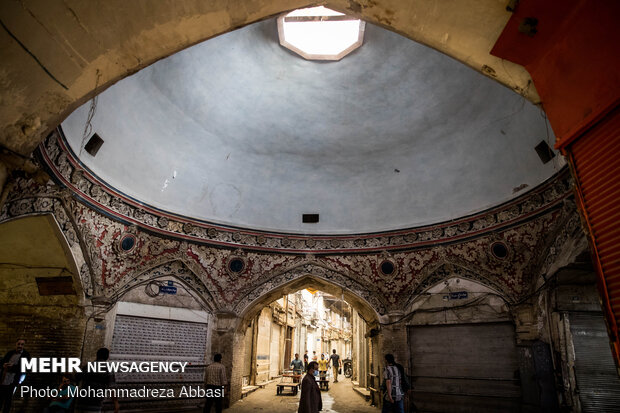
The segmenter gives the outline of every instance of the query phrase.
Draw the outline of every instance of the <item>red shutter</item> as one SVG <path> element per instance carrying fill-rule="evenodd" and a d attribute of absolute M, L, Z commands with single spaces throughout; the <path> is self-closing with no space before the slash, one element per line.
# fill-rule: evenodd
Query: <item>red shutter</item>
<path fill-rule="evenodd" d="M 570 145 L 566 151 L 572 165 L 577 183 L 578 198 L 590 233 L 595 266 L 598 274 L 598 284 L 608 325 L 615 360 L 618 366 L 620 359 L 619 323 L 620 319 L 620 109 L 618 106 Z"/>

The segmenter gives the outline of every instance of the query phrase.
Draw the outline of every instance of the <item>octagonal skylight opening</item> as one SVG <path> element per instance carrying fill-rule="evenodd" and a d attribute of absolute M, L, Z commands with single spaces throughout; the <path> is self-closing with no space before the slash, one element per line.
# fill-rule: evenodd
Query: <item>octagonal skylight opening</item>
<path fill-rule="evenodd" d="M 296 10 L 279 17 L 277 21 L 280 44 L 308 60 L 329 60 L 336 61 L 341 59 L 362 45 L 364 36 L 365 22 L 351 16 L 321 6 Z"/>

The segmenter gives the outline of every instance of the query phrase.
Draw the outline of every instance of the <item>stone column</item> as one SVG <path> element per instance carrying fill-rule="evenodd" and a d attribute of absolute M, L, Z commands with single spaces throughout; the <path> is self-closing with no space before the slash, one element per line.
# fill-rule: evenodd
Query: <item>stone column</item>
<path fill-rule="evenodd" d="M 218 353 L 222 354 L 222 362 L 226 367 L 230 385 L 228 397 L 231 404 L 241 398 L 242 384 L 242 377 L 245 349 L 244 331 L 241 331 L 239 327 L 242 321 L 236 314 L 230 313 L 216 313 L 215 329 L 212 334 L 211 353 L 208 362 L 212 361 L 213 355 Z"/>

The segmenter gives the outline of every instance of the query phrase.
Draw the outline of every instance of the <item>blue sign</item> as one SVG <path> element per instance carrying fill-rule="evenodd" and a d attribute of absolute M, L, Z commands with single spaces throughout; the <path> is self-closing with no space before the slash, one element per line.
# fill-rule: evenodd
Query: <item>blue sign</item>
<path fill-rule="evenodd" d="M 173 295 L 177 293 L 177 288 L 172 286 L 159 286 L 159 292 L 165 294 L 171 294 Z"/>
<path fill-rule="evenodd" d="M 468 292 L 466 291 L 461 291 L 457 292 L 451 292 L 449 297 L 451 301 L 452 300 L 459 299 L 464 299 L 468 298 Z"/>
<path fill-rule="evenodd" d="M 169 287 L 172 287 L 174 285 L 174 281 L 172 280 L 168 280 L 167 282 Z"/>

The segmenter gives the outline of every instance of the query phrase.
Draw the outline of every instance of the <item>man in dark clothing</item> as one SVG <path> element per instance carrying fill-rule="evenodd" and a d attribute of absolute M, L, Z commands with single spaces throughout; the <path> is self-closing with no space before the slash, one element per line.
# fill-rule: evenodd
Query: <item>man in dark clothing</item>
<path fill-rule="evenodd" d="M 11 408 L 12 399 L 15 387 L 19 384 L 22 373 L 21 368 L 21 359 L 24 358 L 30 360 L 30 355 L 24 348 L 26 340 L 19 338 L 16 343 L 16 349 L 8 352 L 3 358 L 1 362 L 0 389 L 0 408 L 2 409 L 2 413 L 8 413 Z"/>
<path fill-rule="evenodd" d="M 81 376 L 82 385 L 79 387 L 86 388 L 90 388 L 95 390 L 100 389 L 106 389 L 112 386 L 114 382 L 114 377 L 113 373 L 106 373 L 84 372 Z M 86 397 L 78 400 L 78 411 L 81 413 L 101 413 L 104 399 L 99 397 Z M 96 361 L 108 361 L 110 352 L 107 348 L 100 348 L 97 352 Z M 114 413 L 118 413 L 120 409 L 118 399 L 116 398 L 112 398 L 114 405 Z"/>
<path fill-rule="evenodd" d="M 311 361 L 308 366 L 307 372 L 302 381 L 300 400 L 298 411 L 298 413 L 316 413 L 322 410 L 322 402 L 321 393 L 313 373 L 318 367 L 318 363 L 314 361 Z"/>
<path fill-rule="evenodd" d="M 305 352 L 303 356 L 304 365 L 304 369 L 307 370 L 308 366 L 308 361 L 309 359 L 308 352 L 306 349 Z"/>
<path fill-rule="evenodd" d="M 333 354 L 331 355 L 330 356 L 329 360 L 332 366 L 332 368 L 334 379 L 334 383 L 338 383 L 338 372 L 340 365 L 340 356 L 336 353 L 336 349 L 333 349 Z"/>

